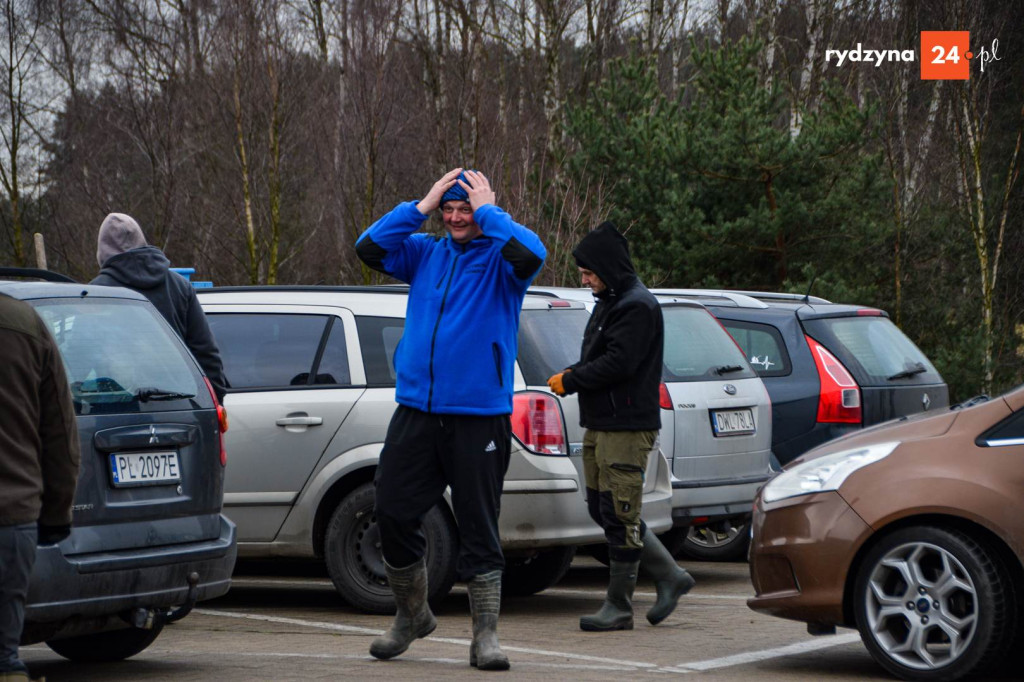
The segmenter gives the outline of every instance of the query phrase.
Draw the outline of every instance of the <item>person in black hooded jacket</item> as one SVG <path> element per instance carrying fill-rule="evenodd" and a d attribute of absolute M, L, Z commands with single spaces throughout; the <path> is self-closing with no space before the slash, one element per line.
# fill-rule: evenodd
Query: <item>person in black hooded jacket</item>
<path fill-rule="evenodd" d="M 656 579 L 657 601 L 646 615 L 651 624 L 661 623 L 675 608 L 679 598 L 696 584 L 690 574 L 678 566 L 672 556 L 641 519 L 643 480 L 648 456 L 661 426 L 659 395 L 663 361 L 664 329 L 660 305 L 635 274 L 626 238 L 608 221 L 586 235 L 573 252 L 583 283 L 592 290 L 598 300 L 584 333 L 580 361 L 548 380 L 549 387 L 559 395 L 579 393 L 580 424 L 585 428 L 583 456 L 589 514 L 605 531 L 610 561 L 610 580 L 606 598 L 598 613 L 580 618 L 580 629 L 591 631 L 633 629 L 632 597 L 640 565 Z"/>
<path fill-rule="evenodd" d="M 138 223 L 127 214 L 111 213 L 102 222 L 98 237 L 97 260 L 101 268 L 100 274 L 89 283 L 97 285 L 127 287 L 144 295 L 157 309 L 184 342 L 206 374 L 213 386 L 219 402 L 223 403 L 227 383 L 219 350 L 194 290 L 190 283 L 177 273 L 170 270 L 170 261 L 158 247 L 148 245 Z"/>

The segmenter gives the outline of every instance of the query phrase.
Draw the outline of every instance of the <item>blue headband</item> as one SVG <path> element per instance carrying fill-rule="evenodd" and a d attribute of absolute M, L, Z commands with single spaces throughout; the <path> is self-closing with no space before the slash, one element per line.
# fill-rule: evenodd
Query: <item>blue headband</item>
<path fill-rule="evenodd" d="M 441 201 L 441 205 L 449 201 L 468 201 L 468 194 L 464 188 L 457 182 L 443 194 Z M 461 180 L 470 186 L 472 184 L 465 175 L 465 172 L 461 172 L 457 180 Z"/>

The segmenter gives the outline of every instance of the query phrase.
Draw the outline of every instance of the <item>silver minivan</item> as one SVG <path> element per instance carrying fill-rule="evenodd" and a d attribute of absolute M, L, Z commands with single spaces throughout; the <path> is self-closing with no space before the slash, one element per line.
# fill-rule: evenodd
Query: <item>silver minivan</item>
<path fill-rule="evenodd" d="M 233 457 L 225 480 L 225 512 L 238 526 L 240 557 L 286 556 L 323 558 L 337 590 L 351 605 L 376 614 L 394 610 L 386 581 L 373 512 L 375 467 L 395 405 L 393 353 L 403 333 L 407 287 L 273 287 L 208 288 L 197 292 L 221 350 L 230 387 L 224 402 L 232 418 L 226 444 Z M 604 534 L 587 514 L 582 481 L 581 441 L 575 397 L 559 398 L 549 391 L 545 380 L 577 352 L 589 314 L 580 303 L 527 296 L 521 315 L 515 382 L 512 455 L 504 486 L 499 528 L 508 563 L 502 589 L 508 594 L 533 594 L 558 582 L 568 568 L 577 545 L 599 542 Z M 442 600 L 454 582 L 458 538 L 450 506 L 438 505 L 424 519 L 431 600 Z M 646 522 L 659 533 L 671 528 L 671 485 L 668 464 L 656 448 L 649 458 L 644 501 Z"/>
<path fill-rule="evenodd" d="M 662 425 L 658 444 L 672 470 L 674 528 L 662 538 L 671 551 L 695 558 L 713 560 L 738 558 L 744 556 L 749 538 L 749 521 L 752 502 L 759 487 L 771 477 L 771 403 L 766 389 L 731 336 L 701 304 L 682 298 L 659 295 L 665 326 L 663 382 L 661 388 Z M 591 310 L 595 302 L 590 288 L 532 287 L 531 293 L 582 302 Z"/>

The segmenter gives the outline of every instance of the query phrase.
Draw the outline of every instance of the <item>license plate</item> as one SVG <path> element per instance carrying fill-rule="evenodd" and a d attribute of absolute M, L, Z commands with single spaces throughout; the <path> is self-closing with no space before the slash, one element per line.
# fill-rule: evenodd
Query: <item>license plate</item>
<path fill-rule="evenodd" d="M 178 453 L 173 451 L 130 453 L 115 453 L 110 455 L 111 474 L 114 487 L 127 487 L 175 483 L 181 480 Z"/>
<path fill-rule="evenodd" d="M 712 425 L 715 436 L 749 435 L 755 432 L 755 426 L 752 414 L 752 409 L 712 411 Z"/>

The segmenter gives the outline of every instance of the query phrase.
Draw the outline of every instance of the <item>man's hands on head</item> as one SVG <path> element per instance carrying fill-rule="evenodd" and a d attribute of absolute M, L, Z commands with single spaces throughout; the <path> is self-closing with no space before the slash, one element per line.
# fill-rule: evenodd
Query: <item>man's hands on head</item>
<path fill-rule="evenodd" d="M 463 169 L 461 168 L 456 168 L 449 171 L 438 180 L 423 199 L 417 204 L 417 208 L 422 214 L 426 215 L 435 210 L 440 206 L 441 199 L 445 192 L 453 186 Z M 474 211 L 476 207 L 474 204 Z"/>
<path fill-rule="evenodd" d="M 466 171 L 465 175 L 470 184 L 469 184 L 458 178 L 459 185 L 468 193 L 468 199 L 474 211 L 485 205 L 495 203 L 495 194 L 489 184 L 488 180 L 482 173 L 475 171 Z"/>

